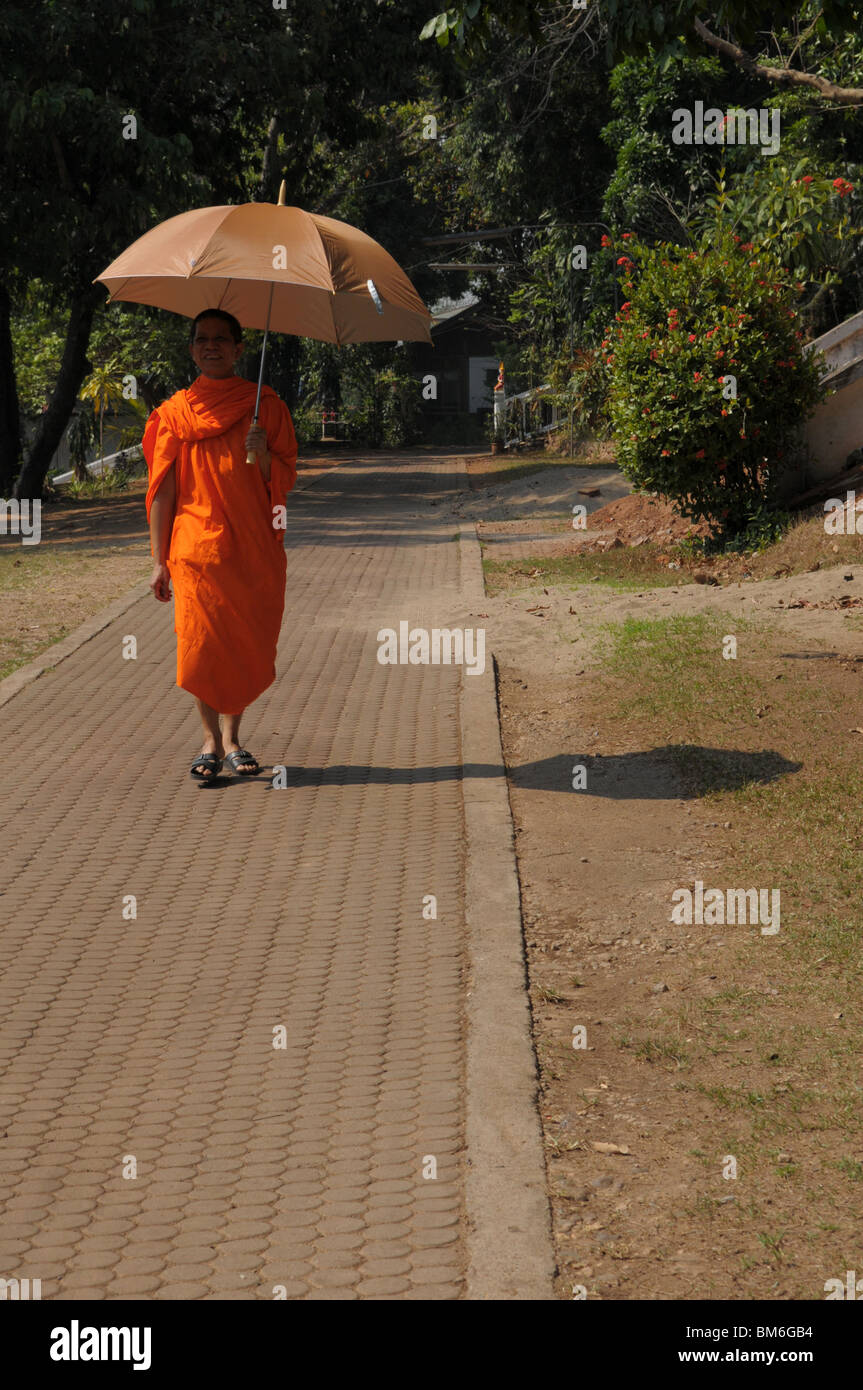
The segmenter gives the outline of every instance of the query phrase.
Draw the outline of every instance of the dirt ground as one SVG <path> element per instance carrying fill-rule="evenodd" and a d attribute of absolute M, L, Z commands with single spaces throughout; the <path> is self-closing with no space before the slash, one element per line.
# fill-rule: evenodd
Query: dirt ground
<path fill-rule="evenodd" d="M 502 728 L 516 838 L 561 1299 L 578 1289 L 603 1299 L 823 1299 L 824 1280 L 859 1266 L 863 1135 L 860 1128 L 861 958 L 856 924 L 850 962 L 840 963 L 819 940 L 818 871 L 801 885 L 792 874 L 805 834 L 792 813 L 771 845 L 769 814 L 737 793 L 748 776 L 778 785 L 806 769 L 817 787 L 822 753 L 857 761 L 861 700 L 863 565 L 763 580 L 617 593 L 597 584 L 559 584 L 536 568 L 518 589 L 486 598 L 488 639 L 497 659 Z M 753 673 L 741 678 L 738 704 L 700 715 L 701 740 L 661 712 L 627 714 L 632 685 L 606 671 L 601 640 L 606 624 L 702 621 L 739 636 Z M 779 936 L 762 936 L 757 926 L 678 926 L 670 921 L 671 892 L 697 880 L 709 885 L 781 884 L 783 909 Z M 844 856 L 859 866 L 860 837 L 852 796 L 833 810 Z M 703 795 L 687 768 L 686 744 L 692 742 L 694 762 L 719 765 L 718 790 Z M 586 789 L 573 789 L 577 766 L 585 767 Z"/>

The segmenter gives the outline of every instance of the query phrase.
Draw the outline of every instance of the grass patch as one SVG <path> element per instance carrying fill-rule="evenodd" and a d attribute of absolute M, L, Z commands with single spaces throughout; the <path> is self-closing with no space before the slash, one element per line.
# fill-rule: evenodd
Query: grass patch
<path fill-rule="evenodd" d="M 43 544 L 38 546 L 0 547 L 0 594 L 4 598 L 0 615 L 0 679 L 5 678 L 36 657 L 114 599 L 148 576 L 153 566 L 150 559 L 121 545 L 91 550 L 60 549 Z"/>
<path fill-rule="evenodd" d="M 658 547 L 649 544 L 635 548 L 623 548 L 589 554 L 552 557 L 520 558 L 516 560 L 498 560 L 482 558 L 488 596 L 530 588 L 541 580 L 563 588 L 575 589 L 591 583 L 597 583 L 619 592 L 641 591 L 650 588 L 677 587 L 694 582 L 687 571 L 669 571 L 666 565 L 657 564 Z"/>
<path fill-rule="evenodd" d="M 766 624 L 726 612 L 650 619 L 627 618 L 623 623 L 603 624 L 598 631 L 600 653 L 605 673 L 618 687 L 617 713 L 622 717 L 642 716 L 652 720 L 662 719 L 667 734 L 701 730 L 708 723 L 726 724 L 750 715 L 766 695 L 766 683 L 759 674 L 760 642 L 744 640 L 762 633 Z M 731 635 L 737 639 L 737 658 L 727 659 L 723 656 L 725 639 Z"/>

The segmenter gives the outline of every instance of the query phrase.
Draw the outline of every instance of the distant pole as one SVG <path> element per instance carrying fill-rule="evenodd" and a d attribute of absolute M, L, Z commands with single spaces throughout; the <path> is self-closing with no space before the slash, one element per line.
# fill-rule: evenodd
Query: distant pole
<path fill-rule="evenodd" d="M 569 286 L 569 346 L 571 366 L 570 382 L 572 379 L 572 369 L 574 365 L 574 292 L 573 279 L 574 269 L 571 256 L 570 261 Z M 574 458 L 573 435 L 573 403 L 570 399 L 569 416 L 569 455 L 571 462 Z"/>
<path fill-rule="evenodd" d="M 498 379 L 493 392 L 493 428 L 495 436 L 502 437 L 505 444 L 506 400 L 504 364 L 502 360 L 499 364 Z"/>

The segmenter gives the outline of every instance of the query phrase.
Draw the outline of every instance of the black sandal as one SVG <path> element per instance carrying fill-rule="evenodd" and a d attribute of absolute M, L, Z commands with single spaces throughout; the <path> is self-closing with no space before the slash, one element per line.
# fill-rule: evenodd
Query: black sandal
<path fill-rule="evenodd" d="M 236 752 L 231 753 L 227 755 L 225 760 L 231 767 L 236 775 L 247 777 L 255 775 L 261 771 L 261 767 L 258 763 L 257 759 L 245 749 L 241 749 Z M 253 771 L 249 773 L 239 773 L 239 767 L 253 767 Z"/>
<path fill-rule="evenodd" d="M 223 760 L 213 753 L 206 755 L 199 755 L 193 762 L 190 772 L 192 776 L 206 782 L 213 781 L 222 770 Z M 208 771 L 198 771 L 199 768 L 207 769 Z"/>

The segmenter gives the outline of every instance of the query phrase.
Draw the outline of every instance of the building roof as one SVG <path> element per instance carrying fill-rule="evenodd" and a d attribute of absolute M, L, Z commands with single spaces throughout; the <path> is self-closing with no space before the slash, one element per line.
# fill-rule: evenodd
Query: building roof
<path fill-rule="evenodd" d="M 479 297 L 472 292 L 468 291 L 457 299 L 443 298 L 429 307 L 432 319 L 432 328 L 457 317 L 479 304 Z"/>

